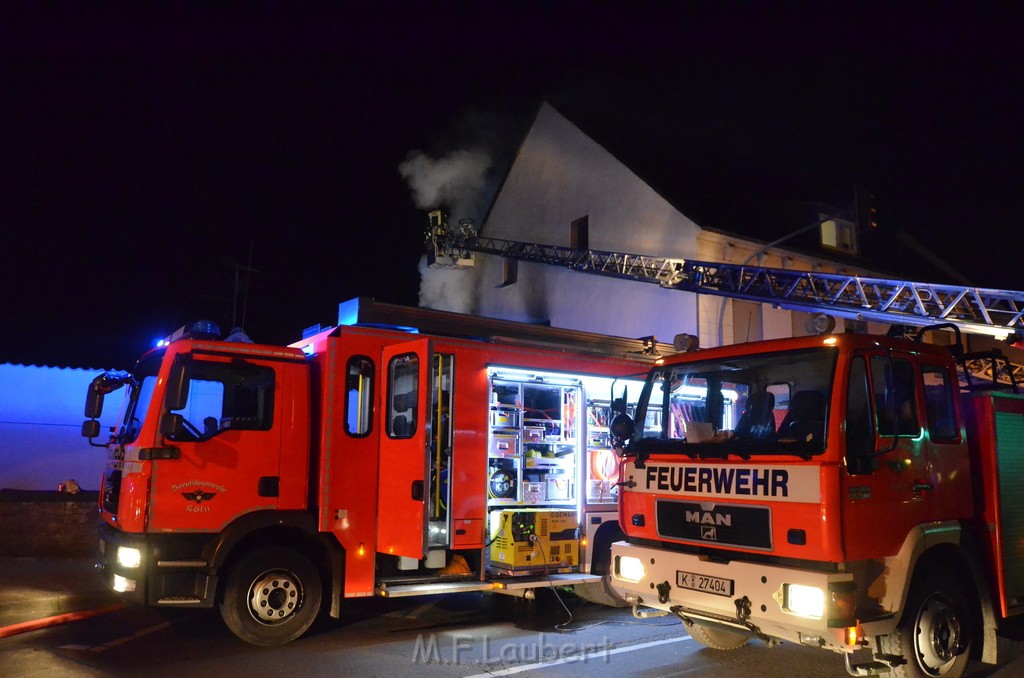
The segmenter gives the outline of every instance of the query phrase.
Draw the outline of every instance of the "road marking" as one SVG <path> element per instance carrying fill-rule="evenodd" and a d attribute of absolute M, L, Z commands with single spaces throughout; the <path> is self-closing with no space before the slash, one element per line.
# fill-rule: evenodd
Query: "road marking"
<path fill-rule="evenodd" d="M 425 612 L 435 607 L 435 603 L 427 603 L 429 604 L 424 604 L 407 613 L 405 616 L 407 618 L 414 619 L 418 617 Z"/>
<path fill-rule="evenodd" d="M 466 678 L 489 678 L 493 676 L 500 676 L 511 675 L 527 671 L 557 666 L 587 660 L 587 661 L 622 653 L 646 649 L 652 647 L 692 640 L 690 636 L 681 637 L 643 643 L 596 652 L 585 655 L 578 655 L 550 661 L 517 666 L 505 669 L 467 676 Z"/>
<path fill-rule="evenodd" d="M 166 621 L 161 623 L 136 632 L 133 634 L 112 640 L 100 645 L 91 646 L 83 645 L 70 645 L 60 646 L 60 649 L 66 650 L 87 651 L 95 653 L 99 653 L 147 635 L 163 630 L 172 626 L 172 621 Z"/>

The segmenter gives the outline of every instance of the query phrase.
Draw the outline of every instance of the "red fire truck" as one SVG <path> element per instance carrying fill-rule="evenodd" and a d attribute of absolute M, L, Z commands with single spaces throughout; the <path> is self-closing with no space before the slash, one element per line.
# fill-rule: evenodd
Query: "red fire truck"
<path fill-rule="evenodd" d="M 772 645 L 785 640 L 842 653 L 851 675 L 962 676 L 971 656 L 996 664 L 1007 654 L 996 633 L 1003 621 L 1024 612 L 1024 512 L 1020 495 L 1024 473 L 1024 396 L 1016 394 L 1024 369 L 982 341 L 1024 336 L 1024 292 L 630 254 L 481 237 L 470 228 L 451 229 L 441 211 L 430 214 L 427 237 L 438 265 L 468 267 L 475 253 L 566 268 L 578 272 L 656 284 L 664 288 L 752 301 L 809 313 L 808 336 L 692 351 L 665 360 L 651 371 L 633 418 L 623 415 L 611 422 L 616 445 L 624 443 L 619 522 L 627 537 L 613 545 L 613 587 L 641 616 L 678 615 L 694 639 L 716 650 L 736 649 L 755 636 Z M 893 336 L 921 327 L 914 340 L 863 334 L 830 335 L 836 317 L 889 324 Z M 984 350 L 964 350 L 967 334 Z"/>
<path fill-rule="evenodd" d="M 1024 510 L 1020 500 L 1024 460 L 1024 397 L 996 383 L 978 383 L 967 369 L 958 377 L 959 342 L 948 347 L 923 342 L 921 330 L 915 340 L 852 334 L 773 340 L 697 351 L 667 359 L 651 371 L 633 419 L 623 416 L 613 423 L 614 432 L 626 439 L 619 517 L 627 538 L 613 545 L 613 586 L 633 604 L 636 615 L 673 614 L 681 619 L 692 638 L 713 649 L 736 649 L 755 636 L 773 645 L 782 640 L 843 653 L 850 675 L 960 676 L 972 655 L 994 664 L 998 658 L 996 632 L 1000 621 L 1024 611 Z"/>
<path fill-rule="evenodd" d="M 307 331 L 307 337 L 287 347 L 217 340 L 213 329 L 199 323 L 144 355 L 130 373 L 106 373 L 90 385 L 82 434 L 95 441 L 104 395 L 126 385 L 122 418 L 105 445 L 110 455 L 100 491 L 102 565 L 112 587 L 134 602 L 161 607 L 211 607 L 217 604 L 229 629 L 251 644 L 270 645 L 294 640 L 309 627 L 323 605 L 338 617 L 342 599 L 369 595 L 396 596 L 485 590 L 529 596 L 535 586 L 572 585 L 585 597 L 616 603 L 607 586 L 611 542 L 622 537 L 616 522 L 618 460 L 608 440 L 614 393 L 619 411 L 629 406 L 625 393 L 637 394 L 653 358 L 644 342 L 363 301 L 341 304 L 338 326 Z"/>

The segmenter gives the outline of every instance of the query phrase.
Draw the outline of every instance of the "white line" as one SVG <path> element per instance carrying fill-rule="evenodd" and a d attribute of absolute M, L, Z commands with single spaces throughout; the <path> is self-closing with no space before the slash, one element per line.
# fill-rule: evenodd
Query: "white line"
<path fill-rule="evenodd" d="M 436 605 L 433 603 L 427 603 L 429 604 L 424 604 L 414 609 L 403 615 L 405 618 L 414 619 L 420 616 L 420 615 L 434 607 Z"/>
<path fill-rule="evenodd" d="M 94 653 L 99 653 L 144 636 L 167 628 L 172 626 L 172 621 L 166 621 L 159 624 L 138 631 L 133 634 L 112 640 L 100 645 L 93 646 L 77 645 L 70 645 L 60 646 L 60 649 L 83 651 L 90 651 Z M 187 615 L 182 619 L 187 619 L 196 615 Z"/>
<path fill-rule="evenodd" d="M 608 650 L 569 657 L 548 662 L 541 662 L 525 665 L 516 666 L 511 668 L 472 675 L 464 678 L 489 678 L 493 676 L 500 676 L 511 675 L 531 670 L 552 667 L 586 660 L 588 661 L 622 653 L 635 651 L 657 646 L 691 640 L 690 635 L 665 640 L 642 643 Z"/>

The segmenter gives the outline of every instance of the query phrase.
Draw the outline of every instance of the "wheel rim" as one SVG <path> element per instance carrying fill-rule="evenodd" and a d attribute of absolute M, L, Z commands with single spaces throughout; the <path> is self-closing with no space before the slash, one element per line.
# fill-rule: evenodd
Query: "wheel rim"
<path fill-rule="evenodd" d="M 249 611 L 253 618 L 263 624 L 270 625 L 280 624 L 289 620 L 301 606 L 303 597 L 301 583 L 293 573 L 282 570 L 270 570 L 256 577 L 249 589 Z"/>
<path fill-rule="evenodd" d="M 945 594 L 934 594 L 922 605 L 916 625 L 915 648 L 921 669 L 927 674 L 933 676 L 943 675 L 952 665 L 963 650 L 964 632 L 961 620 L 951 600 Z"/>

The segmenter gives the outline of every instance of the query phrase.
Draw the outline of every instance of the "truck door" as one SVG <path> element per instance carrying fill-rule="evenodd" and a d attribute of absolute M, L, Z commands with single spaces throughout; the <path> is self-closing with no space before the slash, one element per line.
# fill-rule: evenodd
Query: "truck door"
<path fill-rule="evenodd" d="M 432 361 L 430 340 L 424 339 L 385 347 L 382 353 L 382 363 L 386 368 L 385 401 L 379 410 L 384 418 L 381 428 L 378 506 L 378 530 L 377 551 L 421 560 L 426 552 L 427 487 L 429 456 L 428 449 L 431 422 L 427 410 L 429 378 L 428 373 Z"/>
<path fill-rule="evenodd" d="M 850 365 L 846 420 L 847 473 L 843 477 L 848 502 L 845 519 L 847 557 L 854 560 L 866 553 L 895 553 L 911 528 L 928 521 L 931 504 L 928 461 L 923 441 L 915 365 L 910 356 L 880 353 L 854 355 Z"/>
<path fill-rule="evenodd" d="M 253 510 L 277 507 L 281 490 L 280 450 L 285 417 L 275 417 L 275 400 L 282 400 L 281 373 L 285 368 L 284 363 L 269 363 L 248 358 L 182 354 L 176 358 L 169 380 L 179 385 L 176 396 L 169 396 L 163 405 L 164 419 L 176 423 L 168 430 L 166 446 L 140 450 L 140 457 L 152 460 L 151 490 L 154 496 L 150 506 L 149 527 L 150 531 L 173 530 L 200 532 L 218 531 L 240 515 Z"/>

